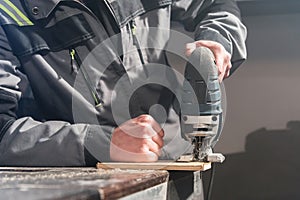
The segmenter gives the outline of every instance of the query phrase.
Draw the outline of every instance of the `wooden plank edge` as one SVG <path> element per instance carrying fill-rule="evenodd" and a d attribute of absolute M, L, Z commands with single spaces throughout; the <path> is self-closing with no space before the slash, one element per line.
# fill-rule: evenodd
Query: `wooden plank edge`
<path fill-rule="evenodd" d="M 211 163 L 209 162 L 179 162 L 171 161 L 173 162 L 167 161 L 159 161 L 157 162 L 144 163 L 136 162 L 138 163 L 118 162 L 107 162 L 97 163 L 97 168 L 102 169 L 131 169 L 138 170 L 136 169 L 145 170 L 162 170 L 189 171 L 205 171 L 211 168 Z"/>

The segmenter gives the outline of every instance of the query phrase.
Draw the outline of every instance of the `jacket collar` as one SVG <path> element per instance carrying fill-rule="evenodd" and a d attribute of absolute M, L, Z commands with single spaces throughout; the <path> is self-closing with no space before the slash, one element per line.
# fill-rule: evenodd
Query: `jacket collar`
<path fill-rule="evenodd" d="M 27 11 L 28 9 L 28 14 L 30 14 L 31 18 L 37 20 L 45 18 L 49 16 L 49 15 L 52 11 L 57 5 L 60 1 L 66 1 L 64 0 L 24 0 Z"/>

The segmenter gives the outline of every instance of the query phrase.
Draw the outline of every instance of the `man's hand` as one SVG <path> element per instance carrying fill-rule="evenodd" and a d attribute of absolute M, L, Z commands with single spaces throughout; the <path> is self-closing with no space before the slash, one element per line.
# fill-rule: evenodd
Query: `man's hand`
<path fill-rule="evenodd" d="M 138 162 L 150 162 L 157 161 L 160 154 L 160 150 L 163 146 L 163 141 L 164 131 L 156 121 L 149 115 L 140 115 L 139 117 L 129 120 L 121 125 L 113 131 L 110 147 L 110 154 L 111 160 L 117 161 Z"/>
<path fill-rule="evenodd" d="M 188 43 L 186 46 L 186 55 L 189 56 L 190 56 L 193 51 L 198 47 L 206 47 L 210 49 L 213 53 L 215 58 L 216 65 L 218 69 L 219 76 L 219 80 L 220 82 L 225 78 L 227 78 L 230 74 L 230 70 L 232 66 L 231 63 L 231 56 L 229 52 L 227 52 L 225 48 L 219 43 L 214 41 L 204 40 L 200 40 L 192 43 Z"/>

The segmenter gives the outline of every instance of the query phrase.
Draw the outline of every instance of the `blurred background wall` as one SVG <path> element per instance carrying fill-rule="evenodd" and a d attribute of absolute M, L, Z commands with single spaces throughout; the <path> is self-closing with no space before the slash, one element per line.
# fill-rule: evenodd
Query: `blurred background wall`
<path fill-rule="evenodd" d="M 300 199 L 300 79 L 300 0 L 240 0 L 238 2 L 242 12 L 244 22 L 248 29 L 247 45 L 248 49 L 248 60 L 235 73 L 231 78 L 225 81 L 227 100 L 227 114 L 225 124 L 221 138 L 214 151 L 224 153 L 227 161 L 217 166 L 213 192 L 213 200 L 279 200 L 286 199 L 293 200 Z"/>

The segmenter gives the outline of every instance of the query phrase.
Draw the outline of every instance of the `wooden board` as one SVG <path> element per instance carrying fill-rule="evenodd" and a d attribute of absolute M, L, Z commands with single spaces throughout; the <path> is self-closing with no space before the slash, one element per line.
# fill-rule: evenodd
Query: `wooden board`
<path fill-rule="evenodd" d="M 141 163 L 137 162 L 130 163 L 126 162 L 107 162 L 97 163 L 97 168 L 106 169 L 111 169 L 115 168 L 122 169 L 130 169 L 161 170 L 166 170 L 187 171 L 203 171 L 207 170 L 211 168 L 211 163 L 209 162 L 185 162 L 167 161 L 161 160 L 157 162 L 151 162 L 149 163 L 145 162 Z"/>

